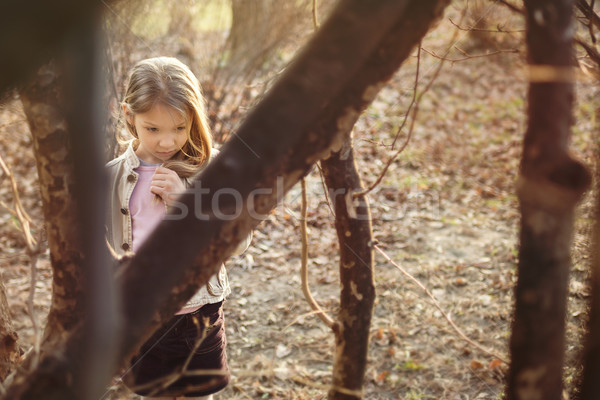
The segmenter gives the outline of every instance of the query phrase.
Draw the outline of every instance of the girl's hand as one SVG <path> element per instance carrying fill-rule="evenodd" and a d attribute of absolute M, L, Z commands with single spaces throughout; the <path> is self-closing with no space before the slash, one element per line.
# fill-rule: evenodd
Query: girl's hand
<path fill-rule="evenodd" d="M 185 187 L 176 172 L 164 167 L 158 166 L 152 178 L 150 191 L 161 198 L 168 206 L 172 206 L 177 196 L 185 191 Z"/>

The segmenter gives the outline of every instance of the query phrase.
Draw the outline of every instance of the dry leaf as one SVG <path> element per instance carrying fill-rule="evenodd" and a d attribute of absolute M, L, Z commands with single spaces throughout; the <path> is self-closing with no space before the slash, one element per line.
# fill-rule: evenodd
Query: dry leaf
<path fill-rule="evenodd" d="M 502 361 L 496 358 L 491 361 L 489 365 L 489 368 L 493 370 L 501 366 L 503 363 Z"/>

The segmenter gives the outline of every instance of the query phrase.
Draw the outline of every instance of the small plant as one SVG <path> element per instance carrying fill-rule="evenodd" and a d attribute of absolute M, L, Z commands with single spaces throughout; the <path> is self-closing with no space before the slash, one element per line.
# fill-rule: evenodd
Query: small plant
<path fill-rule="evenodd" d="M 417 371 L 421 370 L 425 368 L 423 365 L 416 363 L 412 360 L 408 360 L 401 364 L 397 364 L 395 368 L 400 370 L 409 371 Z"/>
<path fill-rule="evenodd" d="M 411 390 L 412 391 L 408 392 L 404 398 L 404 400 L 423 400 L 429 397 L 422 393 Z"/>

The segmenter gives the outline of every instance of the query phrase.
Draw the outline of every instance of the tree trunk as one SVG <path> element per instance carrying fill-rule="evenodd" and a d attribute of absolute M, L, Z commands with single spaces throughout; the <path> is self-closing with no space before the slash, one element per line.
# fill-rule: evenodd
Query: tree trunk
<path fill-rule="evenodd" d="M 6 295 L 6 290 L 3 280 L 0 276 L 0 381 L 4 381 L 6 378 L 14 369 L 19 362 L 20 358 L 20 348 L 18 344 L 18 336 L 13 327 L 9 306 Z"/>
<path fill-rule="evenodd" d="M 174 216 L 162 222 L 120 274 L 118 282 L 124 300 L 122 342 L 118 355 L 123 359 L 165 319 L 173 315 L 198 288 L 217 272 L 221 263 L 275 205 L 283 193 L 295 184 L 315 162 L 332 151 L 338 151 L 357 117 L 410 52 L 435 18 L 439 17 L 448 1 L 347 0 L 341 2 L 307 47 L 244 122 L 236 135 L 198 179 L 201 184 L 182 196 Z M 35 396 L 48 398 L 49 394 L 64 392 L 63 399 L 73 398 L 67 389 L 78 376 L 77 365 L 69 360 L 81 350 L 81 341 L 85 334 L 78 328 L 63 347 L 43 360 L 43 367 L 35 371 L 23 385 L 10 389 L 7 398 L 15 399 Z M 417 12 L 421 18 L 406 23 L 406 9 Z M 283 180 L 282 191 L 278 192 L 278 183 Z"/>
<path fill-rule="evenodd" d="M 373 274 L 372 230 L 369 206 L 365 196 L 353 198 L 353 193 L 363 190 L 354 159 L 351 139 L 348 135 L 340 152 L 335 153 L 321 163 L 327 187 L 332 201 L 335 207 L 335 223 L 340 250 L 340 278 L 341 282 L 340 309 L 335 331 L 336 347 L 333 371 L 333 382 L 328 398 L 332 400 L 354 400 L 362 398 L 362 390 L 367 361 L 370 325 L 375 297 Z"/>
<path fill-rule="evenodd" d="M 230 51 L 228 63 L 231 74 L 236 75 L 244 71 L 250 75 L 258 66 L 267 57 L 272 39 L 270 34 L 273 23 L 272 16 L 272 10 L 275 6 L 274 0 L 256 0 L 252 1 L 240 0 L 232 0 L 232 20 L 231 27 L 227 41 L 228 50 Z"/>
<path fill-rule="evenodd" d="M 600 398 L 600 167 L 597 164 L 595 174 L 596 198 L 595 223 L 592 239 L 591 282 L 591 295 L 588 326 L 585 346 L 583 358 L 583 365 L 584 367 L 580 390 L 579 400 L 595 400 Z M 598 161 L 600 154 L 600 147 L 596 151 Z"/>
<path fill-rule="evenodd" d="M 232 24 L 225 45 L 224 51 L 226 66 L 223 71 L 218 70 L 216 74 L 219 78 L 218 85 L 225 86 L 242 81 L 248 84 L 257 73 L 271 58 L 279 46 L 289 40 L 301 25 L 303 13 L 307 13 L 306 9 L 306 0 L 295 1 L 263 0 L 231 0 Z M 224 86 L 222 90 L 227 90 Z"/>
<path fill-rule="evenodd" d="M 77 213 L 72 211 L 78 209 L 78 201 L 75 195 L 74 177 L 73 150 L 67 131 L 67 124 L 64 104 L 60 102 L 63 97 L 61 73 L 54 63 L 39 69 L 34 81 L 22 89 L 20 95 L 26 117 L 32 134 L 48 242 L 53 273 L 52 288 L 52 301 L 44 334 L 44 341 L 62 340 L 83 318 L 83 305 L 84 287 L 81 265 L 84 257 L 81 240 L 82 225 Z"/>
<path fill-rule="evenodd" d="M 115 297 L 111 290 L 112 269 L 109 264 L 104 236 L 104 212 L 105 206 L 103 152 L 100 102 L 104 96 L 96 89 L 102 86 L 98 82 L 100 67 L 97 37 L 101 32 L 93 21 L 88 21 L 77 37 L 71 38 L 66 45 L 69 50 L 64 58 L 39 70 L 35 81 L 21 91 L 21 98 L 33 138 L 53 273 L 52 301 L 44 335 L 43 352 L 50 352 L 64 343 L 65 338 L 77 328 L 85 333 L 70 358 L 77 381 L 69 384 L 67 392 L 55 392 L 56 398 L 88 398 L 90 392 L 103 390 L 114 369 L 114 339 Z M 39 398 L 47 396 L 25 391 L 23 397 Z M 16 381 L 27 378 L 22 375 Z"/>
<path fill-rule="evenodd" d="M 525 134 L 518 191 L 521 213 L 521 224 L 518 278 L 515 294 L 515 310 L 510 346 L 512 360 L 508 384 L 508 399 L 531 400 L 535 399 L 558 400 L 562 398 L 562 377 L 566 307 L 574 208 L 589 184 L 590 177 L 584 166 L 569 156 L 568 147 L 572 114 L 574 73 L 571 67 L 572 54 L 573 4 L 571 0 L 525 0 L 527 19 L 527 39 L 531 76 L 529 91 L 529 124 Z"/>

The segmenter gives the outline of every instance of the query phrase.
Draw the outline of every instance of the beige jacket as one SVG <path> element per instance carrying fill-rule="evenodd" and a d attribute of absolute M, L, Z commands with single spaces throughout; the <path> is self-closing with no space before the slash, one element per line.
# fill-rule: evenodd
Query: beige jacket
<path fill-rule="evenodd" d="M 117 254 L 123 255 L 129 252 L 132 247 L 132 222 L 129 211 L 129 201 L 138 178 L 138 174 L 134 170 L 140 163 L 131 142 L 126 151 L 120 156 L 105 165 L 109 176 L 108 194 L 108 212 L 106 220 L 107 230 L 107 241 Z M 219 273 L 211 278 L 208 284 L 200 288 L 183 308 L 189 308 L 222 301 L 231 291 L 225 267 L 221 266 Z M 252 235 L 249 235 L 245 242 L 240 244 L 233 255 L 243 253 L 250 243 Z M 213 149 L 211 161 L 219 152 Z M 190 185 L 191 180 L 184 180 L 186 187 Z"/>

